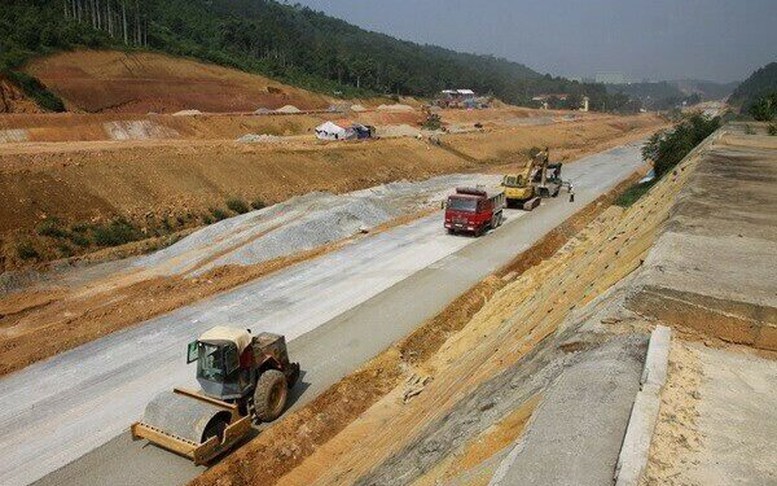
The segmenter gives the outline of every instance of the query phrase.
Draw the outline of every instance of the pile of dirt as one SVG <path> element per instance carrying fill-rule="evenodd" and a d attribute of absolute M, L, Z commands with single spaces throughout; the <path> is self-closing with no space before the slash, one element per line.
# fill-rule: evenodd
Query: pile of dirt
<path fill-rule="evenodd" d="M 291 114 L 301 113 L 300 109 L 293 105 L 286 105 L 282 107 L 275 110 L 276 113 Z"/>
<path fill-rule="evenodd" d="M 382 104 L 377 107 L 377 110 L 384 111 L 405 111 L 407 112 L 416 110 L 413 107 L 405 104 L 392 104 L 390 105 Z"/>
<path fill-rule="evenodd" d="M 422 133 L 419 129 L 406 124 L 397 125 L 379 126 L 377 129 L 377 135 L 382 138 L 412 137 L 417 137 Z"/>
<path fill-rule="evenodd" d="M 145 140 L 175 138 L 179 138 L 179 133 L 173 129 L 149 120 L 133 120 L 127 121 L 106 122 L 103 126 L 110 139 L 119 141 L 124 140 Z"/>
<path fill-rule="evenodd" d="M 25 72 L 36 77 L 52 91 L 61 97 L 70 109 L 92 112 L 147 113 L 171 113 L 182 110 L 197 110 L 212 112 L 254 111 L 256 106 L 279 107 L 290 103 L 309 109 L 322 109 L 329 105 L 329 100 L 324 96 L 281 84 L 264 77 L 205 63 L 153 53 L 127 53 L 115 51 L 73 51 L 36 59 L 24 68 Z"/>
<path fill-rule="evenodd" d="M 350 110 L 356 112 L 361 112 L 366 111 L 366 108 L 360 104 L 354 104 L 350 106 Z"/>
<path fill-rule="evenodd" d="M 247 134 L 237 139 L 237 142 L 244 143 L 278 143 L 282 141 L 282 138 L 274 135 L 264 134 Z"/>
<path fill-rule="evenodd" d="M 176 112 L 171 115 L 175 116 L 193 116 L 202 115 L 202 113 L 200 110 L 192 109 L 186 109 L 188 110 L 183 110 Z"/>

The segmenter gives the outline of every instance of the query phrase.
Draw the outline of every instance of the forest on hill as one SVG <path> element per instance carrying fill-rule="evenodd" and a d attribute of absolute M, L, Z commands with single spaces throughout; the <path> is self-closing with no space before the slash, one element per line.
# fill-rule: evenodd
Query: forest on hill
<path fill-rule="evenodd" d="M 34 56 L 84 47 L 96 48 L 146 49 L 193 58 L 264 75 L 312 90 L 346 96 L 365 96 L 373 94 L 397 94 L 415 96 L 432 96 L 441 89 L 467 87 L 514 104 L 530 105 L 532 96 L 542 93 L 563 93 L 590 97 L 592 109 L 620 110 L 628 107 L 628 98 L 619 93 L 609 94 L 602 84 L 583 83 L 549 75 L 542 75 L 519 63 L 491 56 L 462 53 L 435 46 L 412 43 L 363 29 L 305 7 L 288 5 L 269 0 L 6 0 L 0 12 L 0 71 L 16 82 L 46 108 L 56 109 L 60 107 L 43 86 L 17 70 Z"/>
<path fill-rule="evenodd" d="M 777 99 L 777 62 L 772 62 L 755 71 L 743 82 L 739 86 L 730 97 L 729 101 L 732 105 L 741 107 L 742 113 L 747 113 L 754 104 L 760 100 L 766 98 L 773 98 Z"/>

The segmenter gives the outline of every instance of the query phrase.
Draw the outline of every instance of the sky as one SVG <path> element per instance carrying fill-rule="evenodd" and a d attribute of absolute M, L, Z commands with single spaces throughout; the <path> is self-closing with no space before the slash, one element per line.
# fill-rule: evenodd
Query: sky
<path fill-rule="evenodd" d="M 522 63 L 542 73 L 572 77 L 592 77 L 599 72 L 621 72 L 630 80 L 703 79 L 722 82 L 743 80 L 754 70 L 777 59 L 777 0 L 468 0 L 295 0 L 286 3 L 299 3 L 342 19 L 366 29 L 421 43 L 434 44 L 460 51 L 491 54 Z"/>

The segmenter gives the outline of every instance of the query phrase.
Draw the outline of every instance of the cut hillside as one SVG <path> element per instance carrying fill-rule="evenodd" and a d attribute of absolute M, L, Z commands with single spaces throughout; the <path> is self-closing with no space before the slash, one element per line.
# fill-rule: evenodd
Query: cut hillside
<path fill-rule="evenodd" d="M 35 102 L 31 100 L 13 83 L 5 76 L 0 73 L 0 114 L 17 113 L 38 113 L 42 112 Z"/>
<path fill-rule="evenodd" d="M 264 77 L 197 61 L 152 53 L 127 53 L 116 51 L 97 51 L 89 50 L 63 53 L 34 60 L 23 69 L 26 73 L 37 78 L 50 90 L 62 98 L 70 110 L 93 112 L 148 113 L 173 113 L 184 110 L 198 110 L 206 112 L 254 111 L 261 107 L 274 109 L 291 104 L 303 110 L 326 109 L 331 102 L 324 96 L 281 84 Z"/>

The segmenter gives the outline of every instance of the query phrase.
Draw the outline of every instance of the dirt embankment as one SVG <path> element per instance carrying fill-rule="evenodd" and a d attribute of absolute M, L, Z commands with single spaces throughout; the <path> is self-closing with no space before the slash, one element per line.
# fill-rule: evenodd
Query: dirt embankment
<path fill-rule="evenodd" d="M 74 51 L 37 59 L 28 64 L 24 70 L 37 78 L 52 91 L 63 99 L 70 110 L 92 112 L 146 113 L 150 112 L 173 113 L 183 110 L 194 110 L 215 112 L 252 111 L 262 108 L 275 109 L 289 104 L 304 110 L 328 108 L 330 101 L 327 97 L 276 82 L 264 77 L 205 63 L 153 53 L 126 53 L 115 51 Z"/>
<path fill-rule="evenodd" d="M 480 152 L 478 159 L 464 159 L 446 149 L 419 140 L 397 139 L 348 144 L 320 144 L 304 141 L 275 144 L 242 144 L 234 142 L 176 140 L 47 144 L 10 144 L 0 150 L 0 193 L 6 195 L 6 204 L 0 207 L 0 271 L 28 266 L 32 263 L 83 254 L 95 250 L 73 230 L 107 223 L 118 217 L 126 218 L 136 229 L 135 238 L 161 235 L 195 227 L 231 212 L 225 208 L 228 199 L 268 204 L 313 191 L 344 192 L 402 179 L 415 180 L 445 173 L 484 169 L 510 161 L 526 161 L 525 153 L 535 143 L 549 143 L 553 149 L 578 155 L 603 149 L 609 139 L 613 145 L 644 136 L 649 126 L 657 127 L 660 120 L 636 117 L 616 127 L 611 120 L 594 118 L 575 124 L 581 135 L 564 124 L 539 127 L 520 127 L 474 134 L 445 136 L 444 141 L 464 148 L 473 143 Z M 215 119 L 200 121 L 199 132 L 232 130 L 235 121 Z M 498 151 L 504 151 L 505 158 L 495 158 Z"/>

